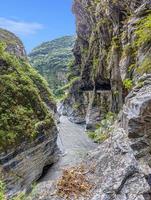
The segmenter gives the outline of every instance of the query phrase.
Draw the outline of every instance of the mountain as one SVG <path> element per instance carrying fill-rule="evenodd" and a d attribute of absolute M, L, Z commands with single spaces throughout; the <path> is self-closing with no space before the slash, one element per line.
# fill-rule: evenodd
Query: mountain
<path fill-rule="evenodd" d="M 76 15 L 77 33 L 77 40 L 73 51 L 75 56 L 75 61 L 72 67 L 77 74 L 77 78 L 72 83 L 64 103 L 62 112 L 73 122 L 86 124 L 86 128 L 92 131 L 91 136 L 101 143 L 98 149 L 91 153 L 86 160 L 85 165 L 90 167 L 85 171 L 91 171 L 91 167 L 95 170 L 89 173 L 88 177 L 94 177 L 94 188 L 87 199 L 92 200 L 130 200 L 137 199 L 147 200 L 151 199 L 151 154 L 150 150 L 151 146 L 151 53 L 151 0 L 111 0 L 107 1 L 103 0 L 74 0 L 73 11 Z M 111 123 L 113 114 L 116 116 L 113 124 Z"/>
<path fill-rule="evenodd" d="M 60 162 L 53 166 L 48 173 L 46 168 L 44 171 L 48 176 L 41 180 L 34 189 L 30 199 L 35 200 L 59 200 L 63 199 L 80 200 L 151 200 L 151 194 L 151 0 L 74 0 L 73 9 L 76 19 L 77 36 L 73 51 L 74 58 L 70 66 L 70 73 L 66 87 L 66 94 L 59 107 L 58 112 L 65 114 L 71 122 L 83 124 L 81 127 L 70 122 L 62 116 L 63 120 L 58 127 L 60 131 L 58 141 L 62 150 Z M 27 59 L 17 58 L 4 51 L 5 46 L 1 45 L 0 50 L 0 139 L 0 174 L 6 184 L 8 199 L 12 193 L 29 189 L 32 182 L 40 177 L 44 166 L 50 165 L 55 159 L 57 133 L 55 119 L 56 107 L 48 87 L 43 79 L 29 64 Z M 90 146 L 81 134 L 82 129 L 86 129 L 89 136 L 98 144 L 98 148 L 93 148 L 89 151 L 80 150 L 81 145 Z M 38 62 L 47 54 L 49 47 L 46 51 L 42 49 Z M 65 139 L 63 141 L 61 135 L 65 135 Z M 56 51 L 51 46 L 52 52 Z M 82 136 L 78 140 L 77 135 Z M 76 162 L 78 155 L 80 160 Z"/>
<path fill-rule="evenodd" d="M 55 123 L 56 106 L 47 83 L 28 62 L 22 42 L 12 33 L 0 29 L 0 103 L 0 175 L 0 185 L 2 180 L 5 184 L 6 193 L 9 200 L 15 194 L 22 191 L 26 191 L 31 185 L 31 184 L 41 176 L 44 166 L 48 165 L 53 163 L 54 155 L 56 149 L 57 129 Z M 6 199 L 6 198 L 1 198 L 1 191 L 2 187 L 0 186 L 0 199 Z"/>
<path fill-rule="evenodd" d="M 67 81 L 67 67 L 69 63 L 73 60 L 73 55 L 72 50 L 74 46 L 75 42 L 75 36 L 66 36 L 47 42 L 43 43 L 37 47 L 33 49 L 31 53 L 28 55 L 30 62 L 40 73 L 48 82 L 50 86 L 50 87 L 55 95 L 59 95 L 58 93 L 58 89 L 65 85 Z"/>
<path fill-rule="evenodd" d="M 18 57 L 24 57 L 25 59 L 26 55 L 26 52 L 22 42 L 16 35 L 7 30 L 0 28 L 0 41 L 6 44 L 6 48 L 7 52 L 8 52 L 17 56 Z"/>

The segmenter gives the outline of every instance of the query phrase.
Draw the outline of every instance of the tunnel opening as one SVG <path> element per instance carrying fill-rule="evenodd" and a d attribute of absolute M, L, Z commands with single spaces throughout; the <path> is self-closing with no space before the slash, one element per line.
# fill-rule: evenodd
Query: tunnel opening
<path fill-rule="evenodd" d="M 96 79 L 95 86 L 96 91 L 101 90 L 111 90 L 111 85 L 110 80 L 100 80 L 99 82 L 99 78 L 97 81 Z"/>

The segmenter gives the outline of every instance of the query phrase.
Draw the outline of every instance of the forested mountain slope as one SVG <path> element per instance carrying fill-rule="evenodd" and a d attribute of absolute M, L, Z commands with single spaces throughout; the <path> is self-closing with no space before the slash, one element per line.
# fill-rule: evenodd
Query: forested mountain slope
<path fill-rule="evenodd" d="M 57 129 L 55 123 L 56 106 L 47 83 L 33 68 L 28 62 L 25 53 L 22 43 L 14 34 L 4 30 L 0 30 L 0 104 L 0 186 L 2 181 L 6 188 L 6 195 L 9 200 L 15 194 L 22 191 L 25 191 L 31 187 L 31 184 L 41 176 L 44 166 L 54 163 L 55 155 L 57 148 L 56 142 L 57 138 Z M 1 193 L 2 185 L 0 188 L 0 198 L 2 198 Z"/>
<path fill-rule="evenodd" d="M 59 89 L 67 83 L 67 75 L 68 71 L 67 67 L 73 59 L 73 55 L 72 50 L 75 43 L 75 36 L 66 36 L 47 42 L 45 42 L 40 45 L 32 50 L 32 52 L 28 55 L 31 63 L 40 73 L 48 82 L 52 90 L 55 95 L 59 95 L 59 91 L 56 91 Z"/>

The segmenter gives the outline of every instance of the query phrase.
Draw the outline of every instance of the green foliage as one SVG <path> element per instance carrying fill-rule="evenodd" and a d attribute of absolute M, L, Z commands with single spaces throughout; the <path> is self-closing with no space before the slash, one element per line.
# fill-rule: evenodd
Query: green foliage
<path fill-rule="evenodd" d="M 0 181 L 0 200 L 5 200 L 6 199 L 5 196 L 5 189 L 4 185 L 2 181 Z"/>
<path fill-rule="evenodd" d="M 39 130 L 41 125 L 47 129 L 54 123 L 50 112 L 47 107 L 45 102 L 48 101 L 53 102 L 52 97 L 47 85 L 41 76 L 25 61 L 17 58 L 4 51 L 3 44 L 0 43 L 0 48 L 1 52 L 0 57 L 1 64 L 0 79 L 0 117 L 0 151 L 6 151 L 19 145 L 23 142 L 30 140 L 34 140 L 37 135 L 39 134 Z M 45 134 L 48 131 L 44 130 Z"/>
<path fill-rule="evenodd" d="M 6 44 L 4 42 L 0 42 L 0 54 L 4 54 L 2 53 L 4 52 L 6 48 Z"/>
<path fill-rule="evenodd" d="M 1 180 L 0 183 L 0 200 L 6 200 L 5 191 L 5 186 L 3 182 Z M 11 200 L 26 200 L 25 194 L 23 193 L 18 194 L 16 197 L 11 198 Z"/>
<path fill-rule="evenodd" d="M 114 97 L 115 96 L 118 96 L 119 95 L 119 91 L 117 90 L 113 92 Z"/>
<path fill-rule="evenodd" d="M 96 4 L 100 3 L 100 0 L 94 0 L 95 5 Z"/>
<path fill-rule="evenodd" d="M 135 69 L 135 65 L 137 64 L 133 63 L 128 67 L 128 72 L 130 72 Z"/>
<path fill-rule="evenodd" d="M 144 60 L 142 64 L 137 68 L 137 72 L 142 75 L 142 74 L 147 73 L 151 73 L 151 56 L 150 56 L 145 59 Z"/>
<path fill-rule="evenodd" d="M 96 131 L 90 132 L 88 132 L 89 137 L 93 139 L 95 142 L 99 143 L 104 141 L 108 138 L 110 133 L 112 129 L 112 126 L 114 122 L 115 118 L 116 117 L 114 113 L 110 112 L 108 113 L 107 113 L 105 117 L 101 122 L 100 124 L 97 124 Z"/>
<path fill-rule="evenodd" d="M 27 199 L 24 193 L 21 193 L 19 194 L 15 197 L 10 200 L 26 200 Z"/>
<path fill-rule="evenodd" d="M 114 37 L 112 39 L 112 46 L 114 50 L 119 50 L 121 45 L 120 46 L 120 41 L 118 36 Z"/>
<path fill-rule="evenodd" d="M 142 46 L 144 44 L 151 42 L 151 33 L 150 35 L 151 31 L 151 13 L 149 13 L 149 14 L 140 20 L 139 21 L 137 24 L 137 30 L 135 31 L 137 38 L 135 42 L 135 45 L 138 47 Z"/>
<path fill-rule="evenodd" d="M 127 44 L 123 50 L 123 56 L 126 57 L 127 57 L 129 54 L 130 56 L 133 51 L 133 49 L 131 45 L 129 43 L 128 46 Z"/>
<path fill-rule="evenodd" d="M 133 85 L 133 81 L 130 79 L 125 79 L 123 82 L 123 84 L 125 88 L 125 89 L 130 90 L 132 89 Z"/>
<path fill-rule="evenodd" d="M 59 97 L 63 98 L 63 96 L 64 96 L 66 91 L 69 90 L 69 87 L 70 89 L 74 82 L 75 82 L 80 79 L 78 78 L 80 77 L 75 77 L 71 79 L 67 84 L 62 87 L 61 87 L 56 91 L 57 97 Z"/>
<path fill-rule="evenodd" d="M 75 41 L 75 37 L 73 36 L 66 36 L 58 39 L 43 43 L 39 46 L 34 49 L 33 50 L 29 55 L 29 58 L 31 63 L 40 73 L 47 81 L 52 91 L 56 97 L 60 96 L 59 92 L 58 94 L 58 89 L 59 89 L 65 85 L 67 81 L 67 73 L 69 69 L 68 65 L 72 66 L 71 65 L 73 59 L 74 59 L 72 51 Z"/>
<path fill-rule="evenodd" d="M 93 73 L 95 77 L 97 73 L 97 69 L 99 68 L 99 61 L 98 57 L 94 57 L 93 60 Z"/>
<path fill-rule="evenodd" d="M 19 38 L 17 36 L 10 32 L 4 29 L 0 28 L 0 41 L 3 41 L 6 45 L 7 46 L 16 47 L 16 45 L 22 47 L 23 47 L 23 45 Z"/>

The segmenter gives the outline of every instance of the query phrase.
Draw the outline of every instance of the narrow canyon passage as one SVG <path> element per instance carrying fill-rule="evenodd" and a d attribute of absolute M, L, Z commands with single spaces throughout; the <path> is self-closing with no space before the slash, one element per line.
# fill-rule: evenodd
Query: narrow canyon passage
<path fill-rule="evenodd" d="M 62 156 L 58 162 L 51 167 L 40 181 L 41 182 L 43 182 L 51 180 L 56 180 L 60 176 L 63 169 L 74 165 L 80 162 L 86 156 L 88 152 L 95 148 L 97 145 L 89 138 L 85 132 L 84 126 L 72 123 L 65 116 L 61 116 L 60 121 L 59 127 L 58 144 L 59 147 L 62 152 Z"/>

